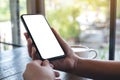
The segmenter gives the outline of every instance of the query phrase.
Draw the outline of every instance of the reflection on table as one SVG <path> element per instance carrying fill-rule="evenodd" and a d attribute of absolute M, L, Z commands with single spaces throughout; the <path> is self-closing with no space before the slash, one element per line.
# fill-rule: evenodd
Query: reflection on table
<path fill-rule="evenodd" d="M 0 52 L 0 80 L 23 80 L 22 74 L 24 71 L 26 67 L 26 64 L 31 61 L 31 59 L 28 55 L 27 48 L 25 47 L 20 47 L 22 48 L 18 48 L 10 51 Z M 61 80 L 90 80 L 90 79 L 79 77 L 74 75 L 59 71 L 60 72 L 60 76 Z"/>

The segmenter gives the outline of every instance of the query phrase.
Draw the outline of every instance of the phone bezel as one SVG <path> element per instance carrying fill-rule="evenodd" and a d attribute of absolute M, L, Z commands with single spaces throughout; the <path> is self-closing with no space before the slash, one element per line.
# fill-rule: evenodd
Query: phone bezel
<path fill-rule="evenodd" d="M 22 16 L 21 14 L 21 19 L 24 25 L 25 29 L 26 29 L 28 34 L 32 40 L 33 43 L 36 49 L 38 57 L 37 55 L 37 57 L 42 60 L 46 60 L 43 58 L 42 58 L 41 54 L 37 47 L 33 38 L 27 26 L 26 22 L 23 17 L 23 16 L 36 15 L 40 15 L 42 14 L 23 14 Z M 61 46 L 58 40 L 57 40 L 58 42 L 64 53 L 64 55 L 60 56 L 53 57 L 51 58 L 46 58 L 51 61 L 53 60 L 60 59 L 65 57 L 65 52 L 63 48 Z M 45 16 L 41 15 L 43 16 L 50 28 L 51 29 L 51 28 Z M 57 38 L 56 37 L 55 35 L 56 40 Z M 52 31 L 53 30 L 51 30 L 51 31 Z M 53 32 L 53 34 L 54 34 L 54 33 Z"/>

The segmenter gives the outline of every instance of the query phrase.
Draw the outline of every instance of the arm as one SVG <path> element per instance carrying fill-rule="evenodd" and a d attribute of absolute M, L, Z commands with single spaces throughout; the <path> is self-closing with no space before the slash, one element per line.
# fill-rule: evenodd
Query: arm
<path fill-rule="evenodd" d="M 82 59 L 78 59 L 77 63 L 76 64 L 75 70 L 76 71 L 72 72 L 78 75 L 91 78 L 96 79 L 107 79 L 111 80 L 120 79 L 120 62 L 108 61 L 102 61 L 94 60 Z"/>
<path fill-rule="evenodd" d="M 61 38 L 53 28 L 53 31 L 58 40 L 63 48 L 66 54 L 66 58 L 62 61 L 61 61 L 62 63 L 62 66 L 65 66 L 63 67 L 60 66 L 61 64 L 59 64 L 59 62 L 55 62 L 55 64 L 53 61 L 53 65 L 57 66 L 54 68 L 59 69 L 60 69 L 60 70 L 76 74 L 77 75 L 86 77 L 96 79 L 110 79 L 108 80 L 113 79 L 111 80 L 115 79 L 113 80 L 118 79 L 120 79 L 120 62 L 110 61 L 103 61 L 97 60 L 81 59 L 79 58 L 75 55 L 73 54 L 75 54 L 71 49 L 67 43 L 61 39 Z M 64 64 L 65 63 L 67 64 Z"/>
<path fill-rule="evenodd" d="M 115 78 L 120 79 L 120 62 L 106 61 L 91 60 L 85 59 L 81 59 L 77 56 L 75 54 L 70 47 L 57 33 L 53 28 L 52 30 L 58 40 L 60 44 L 64 50 L 66 55 L 66 57 L 62 59 L 50 62 L 54 65 L 54 67 L 55 69 L 63 71 L 72 73 L 77 75 L 86 77 L 96 79 L 101 79 L 99 78 L 103 79 L 101 80 L 109 78 L 113 80 L 113 79 L 115 80 Z M 31 49 L 32 42 L 30 41 L 28 41 L 28 50 L 32 50 Z M 30 56 L 32 55 L 32 58 L 35 59 L 35 54 L 29 54 Z M 28 38 L 27 40 L 29 40 Z"/>

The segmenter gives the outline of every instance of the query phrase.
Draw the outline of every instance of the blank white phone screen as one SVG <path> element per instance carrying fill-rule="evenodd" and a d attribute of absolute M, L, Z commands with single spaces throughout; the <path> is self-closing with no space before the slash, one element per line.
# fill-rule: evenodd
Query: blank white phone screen
<path fill-rule="evenodd" d="M 26 24 L 28 28 L 35 43 L 39 51 L 42 58 L 45 59 L 51 58 L 64 55 L 64 52 L 58 42 L 50 28 L 47 22 L 44 17 L 45 16 L 39 15 L 24 15 L 23 17 Z"/>

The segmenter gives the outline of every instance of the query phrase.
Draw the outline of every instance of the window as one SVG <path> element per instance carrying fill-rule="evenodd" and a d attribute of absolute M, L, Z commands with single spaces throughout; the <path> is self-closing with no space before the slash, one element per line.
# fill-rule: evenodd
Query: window
<path fill-rule="evenodd" d="M 26 1 L 24 0 L 0 0 L 0 51 L 9 50 L 13 48 L 14 47 L 20 47 L 22 45 L 23 37 L 21 40 L 21 38 L 23 34 L 21 36 L 21 32 L 23 31 L 21 27 L 19 26 L 21 26 L 20 21 L 20 17 L 19 19 L 20 14 L 25 13 L 26 13 Z"/>
<path fill-rule="evenodd" d="M 119 60 L 120 59 L 119 56 L 119 28 L 120 22 L 119 24 L 120 14 L 119 9 L 120 5 L 120 1 L 118 0 L 67 0 L 64 3 L 64 0 L 27 0 L 27 10 L 26 7 L 26 1 L 24 0 L 18 0 L 19 3 L 16 2 L 17 5 L 18 3 L 20 7 L 19 8 L 20 14 L 18 15 L 26 13 L 26 11 L 29 13 L 36 14 L 40 13 L 46 16 L 51 26 L 55 28 L 64 39 L 71 45 L 77 45 L 81 44 L 97 50 L 98 52 L 98 59 L 102 59 L 104 60 L 109 58 L 110 59 L 114 59 L 114 47 L 115 49 L 116 54 L 115 56 L 115 60 Z M 10 18 L 10 11 L 12 11 L 8 8 L 9 2 L 8 0 L 1 0 L 0 3 L 1 12 L 0 13 L 0 25 L 5 26 L 5 25 L 1 25 L 5 22 L 9 23 L 7 25 L 8 27 L 8 25 L 11 26 L 6 28 L 0 26 L 0 42 L 5 42 L 14 44 L 11 37 L 12 37 L 12 33 Z M 23 29 L 21 24 L 20 27 L 20 31 L 18 30 L 19 33 L 21 30 L 20 41 L 21 39 L 20 43 L 14 43 L 22 45 L 25 44 L 23 33 L 24 31 L 24 27 Z M 8 50 L 8 46 L 1 44 L 0 45 L 0 49 L 4 49 Z M 116 36 L 116 46 L 114 46 L 115 38 Z M 117 9 L 116 7 L 116 1 L 117 1 Z M 116 21 L 116 27 L 115 26 L 115 19 Z M 9 37 L 6 37 L 6 35 L 9 35 Z M 117 19 L 116 19 L 116 15 L 117 15 Z M 116 33 L 115 31 L 115 27 L 116 29 Z M 9 1 L 14 1 L 12 0 L 11 0 Z M 5 16 L 7 17 L 2 17 Z M 110 57 L 109 55 L 110 52 Z M 7 32 L 6 30 L 7 28 Z"/>
<path fill-rule="evenodd" d="M 110 14 L 109 3 L 111 3 L 107 0 L 66 0 L 66 4 L 63 0 L 46 0 L 45 3 L 46 16 L 50 23 L 52 27 L 54 27 L 67 42 L 71 45 L 79 45 L 81 44 L 97 50 L 99 54 L 98 55 L 99 57 L 97 58 L 102 59 L 108 59 L 109 47 L 109 32 L 110 24 L 109 26 L 110 18 Z"/>

